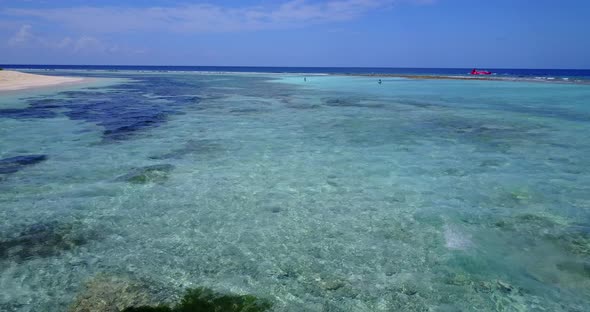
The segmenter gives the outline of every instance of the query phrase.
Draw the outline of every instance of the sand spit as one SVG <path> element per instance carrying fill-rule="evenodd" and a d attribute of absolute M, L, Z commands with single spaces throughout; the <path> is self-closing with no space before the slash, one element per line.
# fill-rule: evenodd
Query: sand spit
<path fill-rule="evenodd" d="M 89 80 L 85 78 L 52 76 L 32 74 L 14 71 L 0 70 L 0 91 L 9 91 L 22 90 L 43 87 L 48 87 L 66 85 L 82 83 Z"/>

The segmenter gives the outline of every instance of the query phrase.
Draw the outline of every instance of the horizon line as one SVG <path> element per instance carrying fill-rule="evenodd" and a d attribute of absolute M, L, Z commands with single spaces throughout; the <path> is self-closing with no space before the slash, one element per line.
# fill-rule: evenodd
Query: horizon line
<path fill-rule="evenodd" d="M 0 64 L 0 66 L 111 66 L 134 67 L 227 67 L 250 68 L 333 68 L 348 69 L 346 68 L 355 69 L 468 69 L 475 68 L 498 69 L 508 69 L 531 70 L 573 70 L 590 71 L 590 68 L 535 68 L 513 67 L 487 67 L 483 66 L 467 67 L 394 67 L 388 66 L 384 67 L 368 66 L 287 66 L 265 65 L 148 65 L 114 64 Z"/>

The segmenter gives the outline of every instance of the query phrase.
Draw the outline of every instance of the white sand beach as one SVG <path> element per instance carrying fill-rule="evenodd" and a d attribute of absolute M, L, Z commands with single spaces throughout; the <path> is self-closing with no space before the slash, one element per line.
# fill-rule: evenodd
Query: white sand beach
<path fill-rule="evenodd" d="M 68 77 L 49 76 L 25 73 L 14 71 L 0 70 L 0 91 L 11 91 L 29 89 L 34 88 L 55 86 L 81 83 L 88 80 L 84 78 Z"/>

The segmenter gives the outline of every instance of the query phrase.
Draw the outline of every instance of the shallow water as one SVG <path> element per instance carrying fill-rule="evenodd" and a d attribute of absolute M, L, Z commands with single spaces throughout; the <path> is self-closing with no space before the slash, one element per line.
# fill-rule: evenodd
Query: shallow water
<path fill-rule="evenodd" d="M 163 297 L 178 294 L 188 287 L 205 286 L 221 291 L 252 294 L 272 300 L 275 311 L 583 311 L 590 309 L 590 157 L 590 105 L 590 86 L 516 82 L 384 79 L 380 86 L 373 77 L 308 76 L 272 74 L 116 73 L 78 73 L 128 79 L 51 94 L 23 94 L 0 99 L 0 311 L 65 311 L 86 281 L 101 273 L 134 277 L 158 285 Z"/>

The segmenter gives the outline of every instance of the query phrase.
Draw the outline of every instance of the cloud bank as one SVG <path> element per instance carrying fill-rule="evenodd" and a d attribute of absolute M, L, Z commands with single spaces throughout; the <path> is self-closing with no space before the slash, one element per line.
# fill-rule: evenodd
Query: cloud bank
<path fill-rule="evenodd" d="M 90 57 L 135 57 L 139 55 L 163 56 L 173 52 L 157 43 L 153 38 L 178 38 L 192 48 L 191 56 L 206 50 L 207 37 L 198 35 L 203 34 L 232 33 L 237 35 L 289 29 L 314 29 L 319 25 L 342 24 L 367 17 L 374 13 L 383 11 L 400 4 L 411 4 L 420 5 L 429 4 L 438 0 L 279 0 L 275 1 L 259 0 L 260 5 L 242 4 L 237 1 L 230 5 L 204 2 L 186 2 L 182 4 L 151 5 L 133 1 L 121 1 L 126 4 L 103 6 L 96 4 L 89 5 L 65 6 L 57 2 L 45 2 L 42 7 L 11 5 L 0 6 L 0 49 L 10 52 L 12 59 L 30 53 L 70 57 L 76 56 L 94 60 Z M 187 35 L 192 35 L 191 44 L 184 41 Z M 348 31 L 351 35 L 356 32 Z"/>
<path fill-rule="evenodd" d="M 238 7 L 230 7 L 208 4 L 192 4 L 170 7 L 85 7 L 34 9 L 23 9 L 9 8 L 0 10 L 0 14 L 15 17 L 40 19 L 56 23 L 71 28 L 88 32 L 103 33 L 151 31 L 174 32 L 229 32 L 259 30 L 267 30 L 304 27 L 310 25 L 346 21 L 361 17 L 373 11 L 385 9 L 397 3 L 404 2 L 419 4 L 429 3 L 434 0 L 340 0 L 322 1 L 292 0 L 273 5 L 266 5 Z"/>
<path fill-rule="evenodd" d="M 11 37 L 7 41 L 8 46 L 14 48 L 42 48 L 57 51 L 61 50 L 76 54 L 83 53 L 113 53 L 120 52 L 133 53 L 138 52 L 125 48 L 121 48 L 118 46 L 104 42 L 92 36 L 84 35 L 74 38 L 68 36 L 61 38 L 53 38 L 36 34 L 33 29 L 33 26 L 26 24 L 21 26 L 17 32 Z"/>
<path fill-rule="evenodd" d="M 25 44 L 33 39 L 34 39 L 34 37 L 31 32 L 32 26 L 28 24 L 26 24 L 21 26 L 21 27 L 8 41 L 9 46 L 17 46 Z"/>

